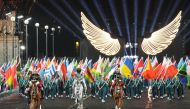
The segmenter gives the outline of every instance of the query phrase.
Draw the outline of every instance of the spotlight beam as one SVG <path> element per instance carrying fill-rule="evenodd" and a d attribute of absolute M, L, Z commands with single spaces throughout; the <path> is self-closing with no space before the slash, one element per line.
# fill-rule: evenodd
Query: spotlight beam
<path fill-rule="evenodd" d="M 105 13 L 104 15 L 103 10 L 101 6 L 100 5 L 102 4 L 98 3 L 98 0 L 93 0 L 93 2 L 97 10 L 100 15 L 101 19 L 102 19 L 104 24 L 106 27 L 108 32 L 111 33 L 112 33 L 109 25 L 107 25 Z"/>
<path fill-rule="evenodd" d="M 124 18 L 125 22 L 126 30 L 127 32 L 128 42 L 131 42 L 130 36 L 129 25 L 128 11 L 127 6 L 126 7 L 127 3 L 126 0 L 122 0 L 122 3 L 124 15 L 125 20 Z M 132 51 L 130 47 L 130 53 L 132 56 Z"/>
<path fill-rule="evenodd" d="M 146 3 L 144 13 L 143 23 L 142 27 L 141 36 L 144 36 L 144 34 L 146 27 L 147 20 L 146 20 L 148 16 L 149 8 L 151 0 L 146 0 Z"/>
<path fill-rule="evenodd" d="M 96 23 L 94 24 L 98 27 L 100 27 L 100 26 L 92 13 L 87 5 L 84 0 L 80 0 L 80 2 L 83 7 L 87 12 L 90 18 L 92 19 L 93 23 Z"/>
<path fill-rule="evenodd" d="M 76 34 L 75 32 L 66 25 L 58 18 L 44 6 L 43 5 L 38 3 L 37 5 L 45 12 L 59 23 L 66 29 L 74 35 L 74 37 L 75 37 L 81 40 L 82 38 L 77 35 Z"/>
<path fill-rule="evenodd" d="M 167 25 L 171 19 L 173 14 L 174 14 L 175 11 L 178 5 L 180 0 L 175 0 L 175 3 L 171 11 L 170 13 L 169 11 L 169 14 L 167 18 L 168 19 L 164 21 L 166 21 L 164 25 Z"/>
<path fill-rule="evenodd" d="M 188 8 L 184 11 L 183 18 L 186 18 L 184 17 L 188 14 L 186 13 L 189 13 L 190 9 L 190 6 L 188 6 Z"/>
<path fill-rule="evenodd" d="M 186 37 L 190 35 L 190 31 L 184 35 L 183 38 L 186 39 L 190 39 L 190 38 L 188 38 Z"/>
<path fill-rule="evenodd" d="M 73 18 L 70 18 L 68 14 L 55 2 L 53 0 L 49 0 L 52 5 L 66 18 L 78 31 L 81 31 L 79 32 L 83 34 L 83 32 L 81 28 L 71 19 Z"/>
<path fill-rule="evenodd" d="M 138 21 L 137 23 L 138 15 L 138 0 L 135 0 L 134 7 L 134 41 L 136 44 L 137 40 L 137 25 Z M 135 56 L 136 54 L 137 48 L 135 48 Z"/>
<path fill-rule="evenodd" d="M 113 3 L 113 0 L 108 0 L 109 4 L 110 8 L 111 6 L 111 11 L 113 15 L 115 23 L 116 23 L 117 29 L 119 33 L 120 36 L 123 36 L 120 26 L 120 23 L 117 16 L 115 7 Z"/>
<path fill-rule="evenodd" d="M 186 39 L 185 40 L 185 44 L 188 43 L 189 43 L 190 39 L 190 37 Z M 186 37 L 190 35 L 190 33 L 189 31 L 187 35 L 186 33 Z"/>
<path fill-rule="evenodd" d="M 177 35 L 179 35 L 183 32 L 181 31 L 184 31 L 190 23 L 190 20 L 188 20 L 188 22 L 183 26 L 182 27 L 179 31 Z"/>
<path fill-rule="evenodd" d="M 154 29 L 158 16 L 160 12 L 161 6 L 162 8 L 163 0 L 160 0 L 159 4 L 157 8 L 154 16 L 155 16 L 150 29 L 149 32 L 152 33 Z"/>
<path fill-rule="evenodd" d="M 68 0 L 62 0 L 62 1 L 64 5 L 65 6 L 70 10 L 75 17 L 75 19 L 76 17 L 78 21 L 81 22 L 80 17 L 81 16 L 77 15 L 76 11 L 75 11 L 67 1 Z"/>

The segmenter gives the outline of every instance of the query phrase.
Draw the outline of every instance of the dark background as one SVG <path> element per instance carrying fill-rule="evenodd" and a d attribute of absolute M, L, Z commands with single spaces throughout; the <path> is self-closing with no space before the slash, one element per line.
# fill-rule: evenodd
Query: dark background
<path fill-rule="evenodd" d="M 110 32 L 113 38 L 121 38 L 125 39 L 125 43 L 129 41 L 128 36 L 130 37 L 132 43 L 136 42 L 135 41 L 135 24 L 137 28 L 137 37 L 138 45 L 140 46 L 143 37 L 148 37 L 154 31 L 167 25 L 177 14 L 182 9 L 182 19 L 180 28 L 179 33 L 174 41 L 171 46 L 157 57 L 162 59 L 162 56 L 167 54 L 169 56 L 175 55 L 176 58 L 187 55 L 190 55 L 190 13 L 190 0 L 0 0 L 0 19 L 5 19 L 5 14 L 11 10 L 16 9 L 17 11 L 17 15 L 23 14 L 26 18 L 31 16 L 32 18 L 29 24 L 29 57 L 36 57 L 36 32 L 34 24 L 38 21 L 40 23 L 39 38 L 39 53 L 42 58 L 45 53 L 45 31 L 44 27 L 46 24 L 50 27 L 56 27 L 55 36 L 55 54 L 57 57 L 61 57 L 65 56 L 70 57 L 80 57 L 80 52 L 83 51 L 78 52 L 75 46 L 75 42 L 78 41 L 82 42 L 82 40 L 86 38 L 82 32 L 80 17 L 80 12 L 83 11 L 86 16 L 97 26 L 106 31 L 109 32 L 108 27 L 110 28 Z M 52 44 L 51 29 L 48 32 L 48 47 L 49 57 L 52 57 Z M 161 2 L 162 2 L 160 9 L 153 31 L 150 31 L 154 18 L 155 19 L 158 7 Z M 25 44 L 25 27 L 21 20 L 21 26 L 20 30 L 24 32 L 24 35 L 19 35 L 21 40 L 23 40 L 23 44 Z M 124 16 L 123 4 L 125 4 L 127 8 L 128 17 Z M 141 34 L 143 30 L 143 22 L 146 21 L 145 31 L 144 34 Z M 115 20 L 113 13 L 114 10 L 116 14 L 116 20 L 120 23 L 117 26 Z M 142 52 L 140 47 L 138 47 L 138 51 L 139 55 L 145 55 Z M 104 19 L 102 19 L 101 15 L 98 11 L 99 8 L 101 11 L 104 15 Z M 146 3 L 150 2 L 148 10 L 146 10 Z M 125 21 L 127 18 L 129 27 L 126 26 Z M 58 25 L 61 26 L 61 30 L 56 29 Z M 114 8 L 112 11 L 110 4 L 111 3 Z M 138 14 L 134 15 L 135 9 L 136 9 Z M 148 11 L 146 20 L 145 18 L 145 14 Z M 120 34 L 117 28 L 120 28 L 121 32 Z M 129 29 L 130 34 L 128 34 L 127 29 Z M 138 19 L 137 20 L 136 24 L 134 19 Z M 95 3 L 97 4 L 98 8 L 96 7 Z M 82 49 L 86 49 L 83 46 Z M 17 32 L 19 31 L 17 27 Z M 133 52 L 134 55 L 134 49 Z"/>

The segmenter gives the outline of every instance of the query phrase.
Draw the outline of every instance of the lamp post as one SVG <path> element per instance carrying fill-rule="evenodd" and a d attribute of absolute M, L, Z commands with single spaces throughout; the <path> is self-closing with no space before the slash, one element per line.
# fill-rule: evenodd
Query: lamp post
<path fill-rule="evenodd" d="M 14 27 L 15 17 L 13 16 L 11 17 L 12 25 L 12 57 L 14 60 Z"/>
<path fill-rule="evenodd" d="M 26 48 L 25 46 L 26 52 L 26 61 L 28 58 L 28 30 L 27 25 L 29 24 L 29 20 L 25 20 L 24 22 L 26 31 L 25 30 L 26 36 Z"/>
<path fill-rule="evenodd" d="M 22 52 L 21 51 L 20 54 L 21 57 L 21 53 L 22 53 L 22 60 L 24 55 L 23 56 L 24 52 L 25 49 L 26 51 L 26 47 L 24 45 L 20 45 L 20 48 L 19 48 Z"/>
<path fill-rule="evenodd" d="M 53 27 L 51 28 L 52 32 L 52 55 L 54 56 L 55 55 L 54 48 L 54 36 L 55 28 Z"/>
<path fill-rule="evenodd" d="M 47 38 L 47 32 L 49 31 L 46 31 L 50 28 L 49 27 L 48 25 L 45 25 L 45 27 L 46 33 L 45 31 L 46 35 L 46 55 L 48 58 L 48 38 L 47 40 L 48 36 Z"/>
<path fill-rule="evenodd" d="M 39 58 L 39 53 L 38 50 L 39 52 L 38 39 L 38 31 L 39 23 L 35 23 L 36 31 L 36 57 Z"/>
<path fill-rule="evenodd" d="M 19 40 L 19 36 L 21 36 L 23 35 L 23 32 L 21 30 L 21 25 L 20 20 L 24 18 L 24 16 L 23 15 L 19 15 L 18 17 L 17 15 L 17 19 L 18 33 L 19 34 L 18 37 L 18 48 L 17 46 L 18 50 L 17 48 L 18 52 L 18 56 L 20 57 L 20 47 L 19 49 L 20 45 L 20 41 L 21 41 L 23 40 Z"/>
<path fill-rule="evenodd" d="M 21 51 L 20 53 L 21 46 L 20 48 L 22 41 L 23 40 L 19 40 L 18 43 L 18 55 L 20 59 L 21 57 Z"/>

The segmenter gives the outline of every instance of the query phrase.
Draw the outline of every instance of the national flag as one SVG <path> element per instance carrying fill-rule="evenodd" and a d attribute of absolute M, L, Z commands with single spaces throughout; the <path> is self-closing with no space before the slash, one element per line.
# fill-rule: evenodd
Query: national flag
<path fill-rule="evenodd" d="M 158 63 L 157 57 L 155 56 L 151 64 L 152 64 L 152 67 L 155 68 L 157 67 Z"/>
<path fill-rule="evenodd" d="M 134 74 L 136 75 L 137 73 L 137 75 L 141 73 L 144 65 L 143 59 L 141 58 L 137 64 L 135 65 L 134 70 Z"/>
<path fill-rule="evenodd" d="M 121 74 L 125 76 L 127 78 L 131 76 L 132 76 L 132 72 L 134 67 L 132 61 L 128 58 L 127 57 L 124 63 L 120 68 L 120 70 Z"/>
<path fill-rule="evenodd" d="M 169 65 L 166 70 L 165 77 L 166 78 L 170 78 L 171 79 L 178 73 L 178 69 L 172 64 L 173 65 Z"/>
<path fill-rule="evenodd" d="M 74 62 L 73 61 L 68 65 L 67 70 L 67 78 L 70 79 L 73 73 L 74 66 Z"/>
<path fill-rule="evenodd" d="M 142 76 L 148 80 L 153 79 L 157 76 L 156 75 L 153 71 L 153 69 L 150 61 L 149 56 L 148 56 L 145 68 L 143 72 L 142 71 Z"/>
<path fill-rule="evenodd" d="M 177 75 L 182 84 L 185 85 L 187 84 L 187 75 L 186 68 L 187 66 L 185 62 L 180 68 L 178 74 Z"/>
<path fill-rule="evenodd" d="M 153 72 L 155 73 L 157 80 L 158 78 L 159 77 L 161 73 L 163 68 L 161 62 L 160 65 L 159 63 L 155 69 L 153 69 Z"/>
<path fill-rule="evenodd" d="M 52 60 L 49 64 L 48 66 L 43 73 L 45 73 L 43 75 L 45 76 L 43 77 L 47 76 L 52 77 L 52 75 L 55 75 L 56 69 L 54 64 L 54 60 L 52 58 Z"/>
<path fill-rule="evenodd" d="M 184 62 L 183 58 L 181 58 L 177 65 L 177 68 L 180 69 L 181 67 L 184 63 Z"/>
<path fill-rule="evenodd" d="M 67 70 L 66 66 L 62 61 L 58 66 L 58 75 L 65 80 L 67 80 Z"/>
<path fill-rule="evenodd" d="M 5 74 L 6 83 L 10 88 L 11 89 L 16 88 L 17 84 L 16 77 L 16 64 L 12 65 L 14 66 L 9 67 Z"/>
<path fill-rule="evenodd" d="M 91 73 L 89 68 L 87 67 L 85 71 L 84 72 L 84 76 L 87 81 L 91 83 L 94 82 L 94 79 Z"/>
<path fill-rule="evenodd" d="M 116 69 L 114 66 L 110 71 L 105 77 L 106 81 L 107 80 L 109 79 L 111 75 L 113 75 Z"/>

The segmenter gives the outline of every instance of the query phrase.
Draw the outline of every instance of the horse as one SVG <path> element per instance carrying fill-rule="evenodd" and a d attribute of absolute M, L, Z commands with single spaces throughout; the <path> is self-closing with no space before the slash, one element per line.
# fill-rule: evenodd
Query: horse
<path fill-rule="evenodd" d="M 37 82 L 32 82 L 31 86 L 30 87 L 31 91 L 30 92 L 30 100 L 29 109 L 39 109 L 40 108 L 41 109 L 41 94 L 40 90 L 37 85 Z"/>
<path fill-rule="evenodd" d="M 119 83 L 116 83 L 116 84 L 113 91 L 113 96 L 115 103 L 116 104 L 115 109 L 121 109 L 122 108 L 124 103 L 123 99 L 124 93 L 123 89 Z"/>
<path fill-rule="evenodd" d="M 77 103 L 77 109 L 83 109 L 83 89 L 84 89 L 81 81 L 80 80 L 76 80 L 74 83 L 74 90 L 73 88 L 74 91 L 75 103 Z"/>

